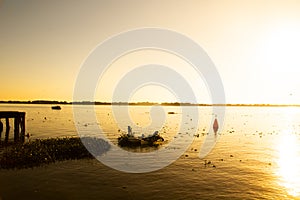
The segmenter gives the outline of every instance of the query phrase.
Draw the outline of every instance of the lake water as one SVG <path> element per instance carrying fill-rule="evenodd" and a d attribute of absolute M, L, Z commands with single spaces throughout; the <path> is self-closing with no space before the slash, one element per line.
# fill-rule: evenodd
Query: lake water
<path fill-rule="evenodd" d="M 96 160 L 82 160 L 66 161 L 31 169 L 13 170 L 0 170 L 0 198 L 5 199 L 117 199 L 237 199 L 300 199 L 300 107 L 226 107 L 226 113 L 223 126 L 217 135 L 220 135 L 217 143 L 213 150 L 203 159 L 199 159 L 199 152 L 207 134 L 212 135 L 210 127 L 214 114 L 211 107 L 199 107 L 199 124 L 191 126 L 194 118 L 187 115 L 183 116 L 181 108 L 169 106 L 160 108 L 166 111 L 164 115 L 155 116 L 162 110 L 145 106 L 129 106 L 130 120 L 124 116 L 115 116 L 110 106 L 96 106 L 96 121 L 87 117 L 90 110 L 85 106 L 77 106 L 82 114 L 79 121 L 74 122 L 73 118 L 72 105 L 63 105 L 61 110 L 51 110 L 51 105 L 34 105 L 0 104 L 0 111 L 26 111 L 26 132 L 32 136 L 28 139 L 56 137 L 74 137 L 78 136 L 75 122 L 79 128 L 81 135 L 97 136 L 100 126 L 103 133 L 112 144 L 116 144 L 118 136 L 122 133 L 126 133 L 128 124 L 132 126 L 137 135 L 141 133 L 150 134 L 157 129 L 167 141 L 158 149 L 149 149 L 145 152 L 154 152 L 164 149 L 170 148 L 173 140 L 187 135 L 194 140 L 176 161 L 161 169 L 147 173 L 127 173 L 113 169 Z M 162 156 L 157 158 L 158 163 L 166 159 Z M 139 154 L 146 153 L 135 150 L 127 150 Z M 185 148 L 179 144 L 174 149 Z M 156 122 L 157 117 L 162 124 Z M 9 136 L 13 137 L 12 129 Z M 168 114 L 168 112 L 175 112 L 175 114 Z M 114 109 L 123 109 L 118 106 Z"/>

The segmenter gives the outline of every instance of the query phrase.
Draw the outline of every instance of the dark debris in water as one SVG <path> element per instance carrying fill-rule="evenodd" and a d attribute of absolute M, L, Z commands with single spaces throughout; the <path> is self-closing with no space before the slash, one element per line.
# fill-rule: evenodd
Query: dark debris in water
<path fill-rule="evenodd" d="M 136 148 L 137 147 L 157 147 L 162 144 L 162 143 L 164 140 L 164 138 L 157 133 L 158 134 L 151 135 L 147 137 L 142 138 L 134 137 L 133 135 L 127 134 L 123 134 L 118 137 L 118 145 L 122 147 Z"/>
<path fill-rule="evenodd" d="M 109 150 L 110 146 L 107 142 L 101 139 L 93 138 L 85 137 L 87 138 L 61 138 L 39 139 L 24 143 L 17 143 L 8 145 L 3 147 L 0 154 L 0 169 L 13 169 L 30 168 L 43 165 L 65 160 L 71 160 L 89 158 L 94 158 L 93 156 L 101 155 Z M 91 152 L 89 152 L 83 144 L 84 143 L 86 145 Z"/>

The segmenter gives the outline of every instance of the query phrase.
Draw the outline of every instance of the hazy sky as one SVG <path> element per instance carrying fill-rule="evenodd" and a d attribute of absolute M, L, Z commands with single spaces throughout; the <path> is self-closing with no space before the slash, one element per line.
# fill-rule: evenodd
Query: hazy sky
<path fill-rule="evenodd" d="M 170 29 L 183 34 L 195 41 L 204 49 L 216 65 L 223 82 L 227 103 L 300 103 L 300 55 L 300 1 L 277 1 L 273 0 L 267 1 L 260 0 L 256 1 L 207 0 L 185 1 L 154 1 L 129 0 L 85 1 L 74 0 L 66 1 L 13 1 L 0 2 L 0 100 L 29 100 L 42 99 L 71 101 L 76 78 L 82 64 L 94 48 L 110 36 L 129 30 L 144 27 L 156 27 Z M 103 101 L 110 101 L 114 86 L 121 76 L 134 65 L 140 64 L 147 59 L 157 59 L 155 63 L 164 62 L 175 68 L 181 69 L 183 73 L 190 73 L 185 68 L 190 67 L 174 58 L 172 62 L 163 61 L 170 59 L 163 53 L 157 56 L 157 52 L 146 51 L 141 54 L 137 53 L 126 56 L 115 63 L 100 82 L 96 100 Z M 143 87 L 133 95 L 132 99 L 138 101 L 150 100 L 169 101 L 174 99 L 165 89 L 157 87 Z M 203 92 L 203 96 L 198 98 L 200 102 L 209 102 L 209 96 Z M 200 86 L 200 94 L 205 86 Z M 192 71 L 188 76 L 193 77 Z"/>

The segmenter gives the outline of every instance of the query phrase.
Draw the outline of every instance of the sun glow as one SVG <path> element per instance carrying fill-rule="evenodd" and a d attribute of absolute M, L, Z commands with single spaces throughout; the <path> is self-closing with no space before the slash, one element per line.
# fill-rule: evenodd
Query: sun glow
<path fill-rule="evenodd" d="M 299 66 L 300 60 L 298 55 L 300 48 L 300 40 L 299 36 L 300 30 L 293 28 L 283 28 L 273 32 L 267 40 L 266 47 L 266 63 L 276 72 L 288 71 L 289 72 L 299 72 Z"/>
<path fill-rule="evenodd" d="M 257 61 L 256 65 L 259 66 L 259 72 L 262 90 L 263 89 L 269 93 L 267 94 L 273 94 L 277 97 L 272 99 L 276 103 L 280 103 L 293 104 L 299 100 L 299 96 L 298 92 L 299 82 L 298 74 L 300 73 L 300 60 L 299 56 L 300 48 L 300 30 L 299 25 L 291 23 L 287 23 L 278 24 L 274 25 L 267 31 L 263 37 L 261 37 L 260 45 L 257 52 Z"/>
<path fill-rule="evenodd" d="M 283 186 L 287 190 L 288 194 L 289 194 L 296 197 L 300 197 L 300 172 L 299 168 L 300 164 L 300 141 L 298 136 L 297 138 L 297 135 L 289 133 L 283 133 L 279 141 L 278 147 L 278 151 L 279 155 L 277 160 L 278 168 L 277 174 L 280 178 L 279 179 L 279 184 Z"/>

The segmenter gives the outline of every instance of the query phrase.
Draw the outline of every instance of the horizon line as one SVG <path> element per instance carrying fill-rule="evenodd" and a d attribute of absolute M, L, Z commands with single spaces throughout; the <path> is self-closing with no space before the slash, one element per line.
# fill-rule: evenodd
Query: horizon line
<path fill-rule="evenodd" d="M 118 102 L 96 101 L 69 101 L 47 100 L 6 100 L 0 100 L 0 104 L 51 104 L 80 105 L 133 105 L 162 105 L 181 106 L 179 105 L 185 106 L 189 106 L 187 105 L 194 106 L 271 106 L 279 106 L 277 107 L 284 106 L 296 106 L 294 107 L 300 106 L 300 104 L 283 104 L 261 103 L 202 103 L 180 102 L 150 102 L 146 101 L 134 102 L 121 102 L 123 101 Z"/>

